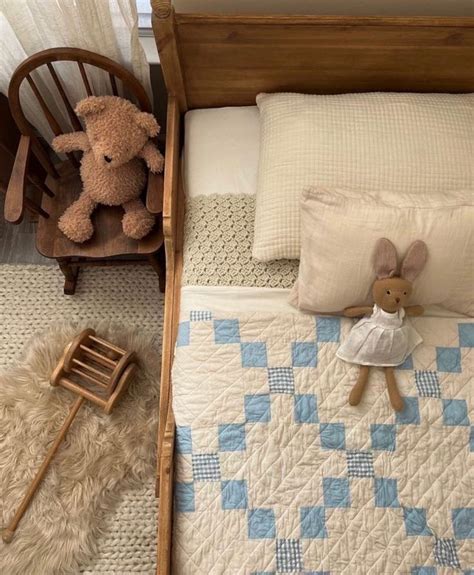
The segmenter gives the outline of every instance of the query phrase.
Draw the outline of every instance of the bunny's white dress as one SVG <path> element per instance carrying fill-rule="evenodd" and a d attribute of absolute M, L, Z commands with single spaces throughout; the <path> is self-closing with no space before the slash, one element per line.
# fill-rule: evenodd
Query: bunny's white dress
<path fill-rule="evenodd" d="M 371 316 L 362 318 L 351 330 L 348 336 L 336 353 L 337 357 L 351 363 L 373 366 L 396 366 L 402 364 L 410 354 L 422 341 L 421 337 L 411 324 L 403 322 L 406 313 L 403 308 L 394 314 L 386 312 L 375 304 Z"/>

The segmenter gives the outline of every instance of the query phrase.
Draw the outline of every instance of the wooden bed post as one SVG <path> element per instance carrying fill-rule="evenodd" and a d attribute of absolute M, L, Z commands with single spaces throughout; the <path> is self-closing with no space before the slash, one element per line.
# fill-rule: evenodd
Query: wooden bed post
<path fill-rule="evenodd" d="M 177 99 L 181 113 L 186 112 L 188 108 L 183 74 L 179 52 L 174 9 L 171 4 L 171 0 L 151 0 L 152 10 L 152 26 L 159 54 L 163 74 L 168 93 L 168 95 L 172 95 Z"/>

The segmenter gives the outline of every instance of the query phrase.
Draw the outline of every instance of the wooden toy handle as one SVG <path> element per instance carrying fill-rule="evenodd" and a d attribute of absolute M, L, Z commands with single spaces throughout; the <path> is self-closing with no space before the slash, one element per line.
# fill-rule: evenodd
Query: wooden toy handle
<path fill-rule="evenodd" d="M 2 532 L 2 538 L 5 543 L 10 543 L 12 540 L 17 527 L 20 521 L 28 507 L 38 488 L 45 474 L 50 463 L 57 451 L 85 398 L 80 395 L 71 406 L 69 413 L 52 445 L 49 450 L 44 460 L 35 477 L 23 498 L 15 514 L 6 528 Z"/>

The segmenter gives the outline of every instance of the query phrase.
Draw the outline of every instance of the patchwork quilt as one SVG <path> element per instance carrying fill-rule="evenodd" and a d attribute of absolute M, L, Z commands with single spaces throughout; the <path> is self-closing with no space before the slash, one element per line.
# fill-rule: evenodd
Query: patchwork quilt
<path fill-rule="evenodd" d="M 277 315 L 258 313 L 217 315 L 205 310 L 191 311 L 180 323 L 173 372 L 173 402 L 177 425 L 175 470 L 174 571 L 177 575 L 237 574 L 256 575 L 296 574 L 307 575 L 393 575 L 474 574 L 474 561 L 473 378 L 474 323 L 463 319 L 422 317 L 411 320 L 425 341 L 395 373 L 406 407 L 398 414 L 390 408 L 382 369 L 372 368 L 367 393 L 358 407 L 348 406 L 348 394 L 357 377 L 357 368 L 336 358 L 335 352 L 352 325 L 352 320 L 296 314 Z"/>

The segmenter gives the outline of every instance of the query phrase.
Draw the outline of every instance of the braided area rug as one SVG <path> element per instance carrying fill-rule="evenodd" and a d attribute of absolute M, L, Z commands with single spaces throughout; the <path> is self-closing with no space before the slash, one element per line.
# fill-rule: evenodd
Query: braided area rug
<path fill-rule="evenodd" d="M 108 416 L 86 402 L 79 412 L 43 483 L 19 526 L 13 542 L 7 545 L 0 541 L 0 572 L 10 575 L 123 574 L 154 574 L 156 569 L 156 528 L 157 504 L 154 494 L 155 468 L 155 444 L 158 407 L 161 334 L 163 315 L 163 296 L 159 293 L 156 272 L 145 266 L 85 269 L 81 271 L 76 296 L 63 296 L 63 276 L 55 266 L 0 265 L 0 519 L 3 527 L 12 514 L 61 424 L 74 397 L 66 390 L 49 387 L 48 378 L 67 341 L 85 326 L 93 327 L 102 335 L 123 346 L 135 349 L 143 362 L 139 374 L 112 415 Z"/>

